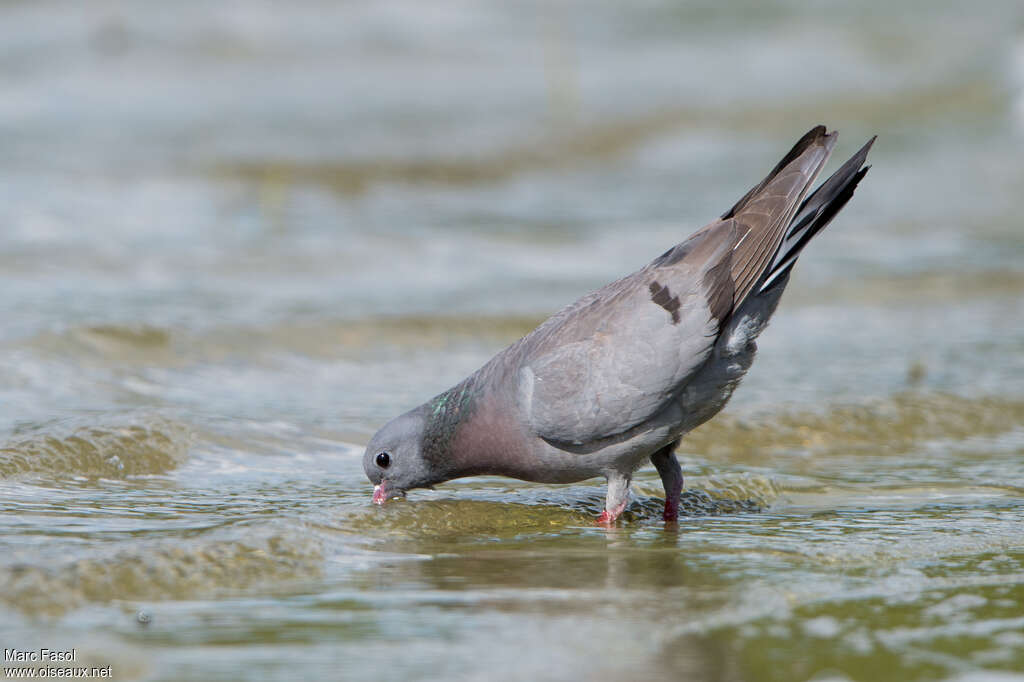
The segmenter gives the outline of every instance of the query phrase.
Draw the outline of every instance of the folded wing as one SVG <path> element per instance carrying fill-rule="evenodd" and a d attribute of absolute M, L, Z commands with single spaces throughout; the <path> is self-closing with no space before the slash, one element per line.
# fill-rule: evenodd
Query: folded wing
<path fill-rule="evenodd" d="M 554 443 L 582 445 L 612 437 L 639 426 L 659 413 L 709 357 L 719 334 L 733 311 L 738 308 L 770 267 L 797 209 L 830 154 L 836 136 L 819 126 L 805 135 L 767 177 L 722 217 L 699 231 L 639 271 L 586 296 L 546 321 L 518 344 L 518 401 L 534 433 Z"/>

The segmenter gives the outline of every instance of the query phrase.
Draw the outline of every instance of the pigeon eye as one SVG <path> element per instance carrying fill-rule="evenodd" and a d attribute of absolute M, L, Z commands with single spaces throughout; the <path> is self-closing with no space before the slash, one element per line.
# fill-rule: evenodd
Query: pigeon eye
<path fill-rule="evenodd" d="M 391 460 L 390 455 L 386 452 L 382 452 L 377 455 L 375 459 L 376 463 L 380 468 L 385 469 L 389 467 Z"/>

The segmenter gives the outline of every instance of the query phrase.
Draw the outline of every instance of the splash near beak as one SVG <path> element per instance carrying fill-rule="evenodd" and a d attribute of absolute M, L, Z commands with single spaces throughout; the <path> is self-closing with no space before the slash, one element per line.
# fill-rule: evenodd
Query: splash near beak
<path fill-rule="evenodd" d="M 405 497 L 405 490 L 389 487 L 387 481 L 383 481 L 379 484 L 375 485 L 372 497 L 372 502 L 379 505 L 383 504 L 389 499 Z"/>

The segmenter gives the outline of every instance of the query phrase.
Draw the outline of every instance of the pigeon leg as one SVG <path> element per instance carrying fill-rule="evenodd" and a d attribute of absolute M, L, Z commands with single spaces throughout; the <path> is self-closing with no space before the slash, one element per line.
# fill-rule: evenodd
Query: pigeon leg
<path fill-rule="evenodd" d="M 675 522 L 678 518 L 679 501 L 683 483 L 683 478 L 680 466 L 673 451 L 678 444 L 677 440 L 654 453 L 650 458 L 657 470 L 662 480 L 666 496 L 663 517 L 666 522 Z"/>
<path fill-rule="evenodd" d="M 608 484 L 605 509 L 597 519 L 597 523 L 610 528 L 624 510 L 628 502 L 630 491 L 631 475 L 615 472 L 607 475 Z"/>

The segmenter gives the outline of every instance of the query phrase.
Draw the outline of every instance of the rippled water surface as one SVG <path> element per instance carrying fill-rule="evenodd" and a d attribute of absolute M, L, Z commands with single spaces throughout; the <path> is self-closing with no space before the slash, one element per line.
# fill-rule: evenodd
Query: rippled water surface
<path fill-rule="evenodd" d="M 158 3 L 0 2 L 0 596 L 0 641 L 5 649 L 75 648 L 77 666 L 108 666 L 122 680 L 430 679 L 519 680 L 1024 680 L 1024 159 L 1024 14 L 1019 3 L 869 3 L 857 9 L 825 3 L 480 3 Z M 362 447 L 382 422 L 448 387 L 573 298 L 636 268 L 721 212 L 764 175 L 798 136 L 819 121 L 843 131 L 836 154 L 845 157 L 876 132 L 872 171 L 843 215 L 806 251 L 750 374 L 725 412 L 682 442 L 685 519 L 667 530 L 660 520 L 662 486 L 652 469 L 639 473 L 623 523 L 610 531 L 593 526 L 604 500 L 603 480 L 556 487 L 494 478 L 464 479 L 376 508 L 360 466 Z"/>

